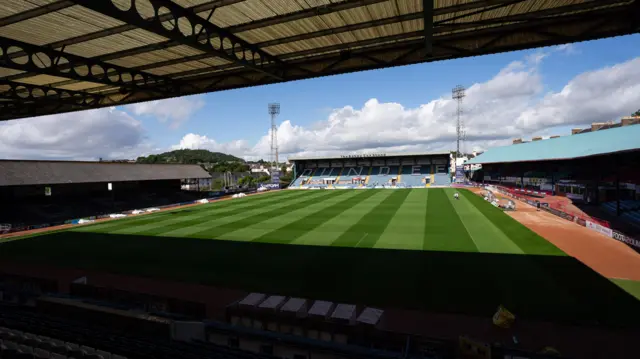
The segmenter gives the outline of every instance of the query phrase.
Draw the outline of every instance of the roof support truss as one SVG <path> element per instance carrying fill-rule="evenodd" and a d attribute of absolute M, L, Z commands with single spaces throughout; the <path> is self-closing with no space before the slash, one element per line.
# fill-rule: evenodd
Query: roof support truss
<path fill-rule="evenodd" d="M 254 45 L 262 48 L 331 35 L 419 19 L 424 17 L 424 12 L 416 12 L 393 17 L 380 19 L 372 21 L 353 24 L 331 29 L 306 33 L 258 43 Z M 441 16 L 453 13 L 468 11 L 462 15 L 434 22 L 434 29 L 431 35 L 447 31 L 452 31 L 452 26 L 457 26 L 461 29 L 465 29 L 465 23 L 459 24 L 447 25 L 452 21 L 483 12 L 493 10 L 526 0 L 481 0 L 474 2 L 434 9 L 433 16 Z M 281 21 L 291 21 L 322 13 L 329 13 L 355 7 L 356 2 L 348 0 L 343 2 L 325 5 L 323 12 L 316 8 L 306 9 L 299 12 L 281 16 Z M 170 40 L 163 42 L 121 51 L 99 57 L 101 61 L 109 61 L 121 58 L 179 45 L 179 41 Z M 210 58 L 212 54 L 205 53 L 149 64 L 134 68 L 141 71 Z M 181 73 L 170 75 L 174 77 L 193 76 L 204 72 L 211 71 L 211 67 L 186 71 Z M 272 18 L 255 21 L 247 24 L 252 24 L 251 29 L 269 25 Z M 368 5 L 380 2 L 380 0 L 355 0 L 361 5 Z M 520 17 L 504 16 L 504 22 L 527 20 Z M 6 78 L 12 80 L 16 80 L 31 76 L 27 74 L 17 74 Z M 231 63 L 225 65 L 221 65 L 215 68 L 221 70 L 232 68 L 238 65 Z M 235 32 L 239 30 L 244 30 L 246 26 L 229 27 L 229 31 Z M 63 86 L 74 83 L 74 80 L 57 83 L 54 85 Z M 281 55 L 280 60 L 292 57 L 301 53 Z M 549 15 L 548 11 L 542 12 L 538 15 Z M 163 20 L 170 18 L 163 14 Z M 421 36 L 417 32 L 415 36 Z"/>
<path fill-rule="evenodd" d="M 433 37 L 434 55 L 428 61 L 433 61 L 455 57 L 475 56 L 488 52 L 516 51 L 537 46 L 546 46 L 567 42 L 564 38 L 543 38 L 525 45 L 500 46 L 499 42 L 512 35 L 535 34 L 542 29 L 576 25 L 587 21 L 598 22 L 604 20 L 608 31 L 586 35 L 582 40 L 614 35 L 619 32 L 628 18 L 623 17 L 625 9 L 610 9 L 588 15 L 575 15 L 559 18 L 553 17 L 541 20 L 535 23 L 524 22 L 479 30 L 472 30 Z M 377 40 L 404 40 L 399 42 L 380 46 L 366 46 L 377 44 L 368 39 L 354 43 L 320 48 L 314 51 L 304 50 L 306 57 L 290 60 L 291 64 L 302 63 L 309 67 L 313 67 L 312 63 L 327 64 L 319 70 L 319 76 L 349 72 L 349 62 L 366 60 L 369 65 L 358 65 L 358 68 L 376 68 L 394 66 L 424 61 L 425 54 L 424 39 L 419 37 L 421 31 L 399 35 L 394 35 Z M 209 90 L 220 90 L 272 83 L 268 78 L 262 78 L 257 81 L 255 77 L 247 79 L 246 70 L 234 69 L 211 75 L 208 79 L 201 77 L 195 77 L 190 81 L 206 82 Z M 470 39 L 477 40 L 479 45 L 475 48 L 457 49 L 445 45 L 458 41 L 465 41 Z M 369 58 L 376 58 L 380 55 L 387 55 L 391 52 L 397 52 L 397 58 L 385 61 L 384 66 L 373 62 Z M 356 49 L 348 50 L 352 47 L 361 47 Z M 294 79 L 298 74 L 291 74 Z M 585 30 L 591 27 L 585 26 Z M 344 56 L 347 51 L 348 57 Z"/>
<path fill-rule="evenodd" d="M 162 93 L 173 93 L 179 90 L 178 82 L 165 77 L 153 75 L 130 69 L 71 54 L 45 48 L 11 39 L 0 37 L 0 67 L 6 67 L 11 69 L 72 79 L 80 81 L 85 81 L 114 86 L 118 86 L 122 89 L 134 89 L 150 91 L 156 91 Z M 26 55 L 21 57 L 10 56 L 15 52 L 22 52 Z"/>
<path fill-rule="evenodd" d="M 4 99 L 7 104 L 11 101 L 18 101 L 22 103 L 28 103 L 57 102 L 61 102 L 83 107 L 90 107 L 95 104 L 98 104 L 104 96 L 103 95 L 63 89 L 55 89 L 50 87 L 19 83 L 0 79 L 0 87 L 3 91 L 0 94 L 0 99 Z"/>
<path fill-rule="evenodd" d="M 72 0 L 76 3 L 90 9 L 126 23 L 176 41 L 181 44 L 190 46 L 212 56 L 217 56 L 231 62 L 264 74 L 279 80 L 284 78 L 286 66 L 282 61 L 236 36 L 227 30 L 217 26 L 197 15 L 192 11 L 184 8 L 169 0 L 148 0 L 155 12 L 151 18 L 144 19 L 137 10 L 135 0 L 129 10 L 122 10 L 110 1 L 80 0 Z M 171 14 L 170 19 L 163 22 L 158 17 L 165 13 Z M 269 65 L 277 66 L 268 66 L 268 70 L 264 69 Z"/>

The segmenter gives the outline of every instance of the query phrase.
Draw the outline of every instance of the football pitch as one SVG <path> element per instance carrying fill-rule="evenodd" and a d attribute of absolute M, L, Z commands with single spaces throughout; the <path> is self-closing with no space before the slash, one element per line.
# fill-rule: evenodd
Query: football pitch
<path fill-rule="evenodd" d="M 477 315 L 491 316 L 498 305 L 504 305 L 518 316 L 526 318 L 621 325 L 640 322 L 637 300 L 612 283 L 471 192 L 464 190 L 434 188 L 430 189 L 281 191 L 101 223 L 11 240 L 0 245 L 0 259 L 47 264 L 185 281 L 278 294 L 382 306 L 392 306 Z M 458 201 L 452 197 L 457 190 L 461 195 Z"/>

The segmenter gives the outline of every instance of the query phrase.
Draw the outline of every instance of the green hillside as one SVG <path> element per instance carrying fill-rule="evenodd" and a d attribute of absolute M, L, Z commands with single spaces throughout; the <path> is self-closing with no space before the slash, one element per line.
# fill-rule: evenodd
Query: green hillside
<path fill-rule="evenodd" d="M 136 161 L 138 163 L 175 163 L 188 164 L 209 163 L 234 162 L 238 162 L 245 163 L 243 159 L 228 154 L 217 152 L 213 152 L 206 150 L 200 150 L 183 149 L 157 154 L 153 154 L 146 157 L 138 157 Z"/>

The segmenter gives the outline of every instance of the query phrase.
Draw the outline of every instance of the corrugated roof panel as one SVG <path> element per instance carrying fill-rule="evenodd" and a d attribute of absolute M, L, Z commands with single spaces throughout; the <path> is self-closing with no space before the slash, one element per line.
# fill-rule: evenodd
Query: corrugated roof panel
<path fill-rule="evenodd" d="M 90 82 L 76 82 L 65 85 L 55 87 L 58 88 L 72 90 L 76 91 L 85 90 L 89 90 L 94 88 L 98 88 L 105 87 L 105 85 L 103 84 L 98 84 Z M 114 88 L 116 87 L 111 87 Z"/>
<path fill-rule="evenodd" d="M 145 30 L 137 29 L 125 33 L 112 35 L 81 43 L 67 47 L 66 51 L 84 57 L 93 57 L 108 54 L 119 51 L 131 49 L 149 44 L 153 44 L 165 41 L 166 38 L 156 35 Z"/>
<path fill-rule="evenodd" d="M 25 72 L 23 71 L 17 70 L 0 67 L 0 77 L 4 77 L 13 75 Z"/>
<path fill-rule="evenodd" d="M 492 148 L 468 162 L 470 164 L 479 164 L 500 163 L 555 160 L 571 159 L 634 150 L 640 150 L 640 124 L 616 128 L 555 138 L 501 147 Z"/>
<path fill-rule="evenodd" d="M 0 28 L 0 36 L 2 36 L 37 45 L 42 45 L 100 30 L 110 27 L 119 25 L 122 23 L 77 5 L 66 9 L 11 24 Z M 90 21 L 98 19 L 101 21 Z M 38 32 L 33 30 L 38 28 Z"/>
<path fill-rule="evenodd" d="M 191 47 L 183 45 L 179 45 L 164 49 L 147 52 L 137 55 L 129 56 L 107 61 L 109 63 L 121 66 L 127 66 L 136 67 L 148 65 L 160 62 L 182 58 L 188 56 L 200 54 L 202 52 Z"/>
<path fill-rule="evenodd" d="M 55 83 L 67 80 L 67 78 L 60 77 L 56 76 L 46 75 L 38 75 L 30 77 L 21 79 L 20 80 L 19 82 L 37 85 L 46 85 Z"/>
<path fill-rule="evenodd" d="M 247 0 L 242 2 L 227 6 L 222 7 L 216 10 L 211 20 L 215 24 L 222 27 L 228 27 L 278 15 L 271 10 L 260 0 Z M 261 9 L 258 11 L 255 9 Z"/>
<path fill-rule="evenodd" d="M 0 17 L 7 17 L 15 14 L 34 9 L 37 7 L 49 4 L 57 0 L 39 0 L 35 1 L 13 0 L 2 0 L 0 3 Z"/>

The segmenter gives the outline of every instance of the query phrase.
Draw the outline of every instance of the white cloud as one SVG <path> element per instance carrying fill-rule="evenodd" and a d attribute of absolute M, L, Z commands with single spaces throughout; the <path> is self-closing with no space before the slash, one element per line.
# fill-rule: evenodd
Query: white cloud
<path fill-rule="evenodd" d="M 219 143 L 205 136 L 189 133 L 183 137 L 178 145 L 172 146 L 171 150 L 182 149 L 207 149 L 214 152 L 220 152 L 243 157 L 252 149 L 246 140 L 240 140 L 223 143 Z"/>
<path fill-rule="evenodd" d="M 579 51 L 574 44 L 562 44 L 564 45 L 559 45 L 555 47 L 555 51 L 569 55 L 574 55 L 579 53 Z"/>
<path fill-rule="evenodd" d="M 515 121 L 516 126 L 524 132 L 538 131 L 550 127 L 561 125 L 576 125 L 615 120 L 621 116 L 630 114 L 640 106 L 640 57 L 623 63 L 578 75 L 567 84 L 561 91 L 547 95 L 541 100 L 521 113 Z"/>
<path fill-rule="evenodd" d="M 88 159 L 129 157 L 145 149 L 144 131 L 140 122 L 126 113 L 115 109 L 93 110 L 10 121 L 0 123 L 0 158 L 17 159 Z"/>
<path fill-rule="evenodd" d="M 187 97 L 180 97 L 163 100 L 157 100 L 139 103 L 125 107 L 131 110 L 135 115 L 142 116 L 153 116 L 163 123 L 169 123 L 169 127 L 176 130 L 180 125 L 186 121 L 196 112 L 203 107 L 205 103 L 200 96 L 191 96 Z"/>
<path fill-rule="evenodd" d="M 553 48 L 546 52 L 534 53 L 523 60 L 511 63 L 486 82 L 474 84 L 467 89 L 463 105 L 466 134 L 465 150 L 480 149 L 509 144 L 513 138 L 548 134 L 549 130 L 560 126 L 577 125 L 587 125 L 593 122 L 615 120 L 640 108 L 640 58 L 581 74 L 572 79 L 558 92 L 544 93 L 543 78 L 539 71 L 539 64 L 554 52 L 567 51 L 567 48 Z M 323 155 L 368 152 L 377 152 L 450 150 L 455 148 L 455 102 L 447 94 L 417 108 L 406 108 L 398 103 L 382 103 L 375 99 L 369 99 L 360 109 L 349 106 L 333 110 L 326 120 L 308 127 L 297 125 L 290 121 L 281 122 L 278 132 L 280 152 L 286 155 Z M 269 134 L 266 134 L 246 155 L 252 158 L 269 156 Z"/>

